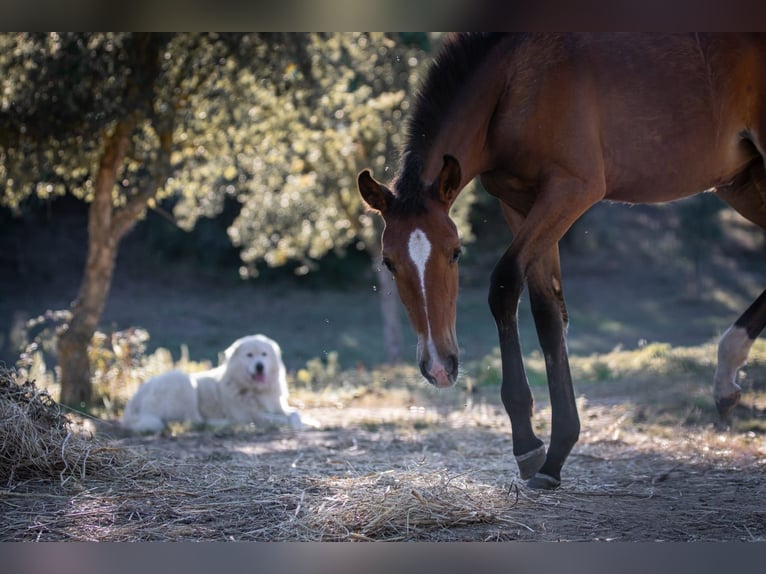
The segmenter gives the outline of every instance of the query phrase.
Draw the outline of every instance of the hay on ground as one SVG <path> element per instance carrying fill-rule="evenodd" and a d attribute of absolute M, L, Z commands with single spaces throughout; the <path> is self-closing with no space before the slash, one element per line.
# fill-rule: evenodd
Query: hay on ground
<path fill-rule="evenodd" d="M 0 489 L 0 541 L 361 541 L 368 540 L 457 541 L 479 540 L 766 541 L 762 475 L 766 466 L 766 447 L 760 432 L 721 432 L 708 424 L 674 422 L 670 427 L 640 395 L 583 396 L 578 400 L 583 426 L 580 441 L 568 459 L 563 487 L 553 492 L 530 491 L 520 482 L 513 463 L 507 418 L 499 399 L 485 400 L 477 394 L 465 404 L 448 403 L 413 409 L 404 402 L 395 410 L 386 395 L 377 407 L 310 408 L 305 412 L 323 426 L 298 432 L 246 426 L 151 436 L 133 435 L 99 443 L 74 431 L 59 418 L 58 407 L 32 386 L 0 388 L 2 409 L 7 409 L 11 390 L 19 424 L 42 418 L 37 440 L 49 441 L 39 468 L 31 466 L 32 452 L 15 462 L 13 491 Z M 6 424 L 2 428 L 0 458 L 7 483 L 7 456 L 17 454 Z M 684 381 L 660 379 L 644 392 L 656 403 L 658 395 L 667 401 L 669 384 L 682 385 Z M 535 420 L 550 421 L 550 406 L 541 404 Z M 47 480 L 19 486 L 21 476 Z"/>
<path fill-rule="evenodd" d="M 127 468 L 144 466 L 144 462 L 128 451 L 107 444 L 76 430 L 71 420 L 63 414 L 61 407 L 45 390 L 38 389 L 33 381 L 16 382 L 12 371 L 1 369 L 0 374 L 0 488 L 12 489 L 22 484 L 37 481 L 52 482 L 61 486 L 74 486 L 89 477 L 111 478 L 120 475 L 125 477 Z"/>

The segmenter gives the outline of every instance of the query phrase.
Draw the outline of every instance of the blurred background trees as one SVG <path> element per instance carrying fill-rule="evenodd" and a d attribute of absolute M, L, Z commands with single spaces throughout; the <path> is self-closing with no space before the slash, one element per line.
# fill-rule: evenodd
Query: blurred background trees
<path fill-rule="evenodd" d="M 291 264 L 298 274 L 310 273 L 325 254 L 353 249 L 370 253 L 378 274 L 388 360 L 398 360 L 402 349 L 397 302 L 390 278 L 376 262 L 378 221 L 364 212 L 356 191 L 355 176 L 362 168 L 371 167 L 382 180 L 392 177 L 403 132 L 402 123 L 421 71 L 438 37 L 424 34 L 144 34 L 34 33 L 0 34 L 0 203 L 20 214 L 28 204 L 67 195 L 89 203 L 87 258 L 80 289 L 57 341 L 62 403 L 81 406 L 90 400 L 88 348 L 109 292 L 120 241 L 149 209 L 168 204 L 179 226 L 190 230 L 201 217 L 214 217 L 234 201 L 236 213 L 227 233 L 241 253 L 240 277 L 256 278 L 260 268 Z M 471 236 L 466 224 L 471 191 L 454 211 L 466 237 Z"/>
<path fill-rule="evenodd" d="M 0 300 L 14 286 L 10 276 L 24 269 L 22 257 L 7 252 L 23 241 L 11 231 L 17 218 L 60 217 L 59 205 L 88 206 L 88 244 L 78 293 L 68 312 L 50 315 L 64 321 L 58 335 L 56 357 L 64 404 L 89 403 L 93 370 L 88 353 L 108 296 L 121 242 L 137 225 L 148 237 L 132 255 L 140 269 L 146 249 L 168 252 L 168 264 L 193 251 L 194 266 L 215 269 L 216 276 L 230 274 L 255 285 L 292 272 L 299 284 L 330 282 L 326 270 L 334 265 L 337 273 L 358 272 L 358 264 L 371 264 L 376 295 L 380 301 L 386 362 L 395 363 L 403 357 L 401 310 L 391 278 L 379 261 L 379 219 L 365 213 L 354 183 L 359 170 L 371 167 L 376 178 L 387 181 L 393 178 L 410 103 L 426 66 L 440 42 L 440 34 L 420 33 L 244 34 L 0 33 L 0 288 Z M 643 261 L 656 272 L 667 266 L 669 275 L 685 275 L 690 295 L 704 297 L 707 287 L 700 277 L 711 257 L 745 246 L 754 254 L 762 253 L 762 244 L 729 220 L 724 234 L 717 200 L 707 195 L 675 205 L 633 207 L 616 226 L 616 210 L 595 209 L 573 227 L 561 247 L 596 270 L 621 260 Z M 475 233 L 482 236 L 482 251 L 467 248 L 460 279 L 484 287 L 489 270 L 510 239 L 494 199 L 469 187 L 451 210 L 466 243 Z M 68 229 L 57 237 L 81 237 L 85 229 Z M 0 351 L 6 352 L 5 331 L 0 328 Z M 624 236 L 632 224 L 636 235 Z"/>
<path fill-rule="evenodd" d="M 88 347 L 104 307 L 113 272 L 119 242 L 130 229 L 167 177 L 173 134 L 173 114 L 164 109 L 170 102 L 161 102 L 156 113 L 154 106 L 157 84 L 162 73 L 162 54 L 170 38 L 158 35 L 15 34 L 2 36 L 2 166 L 3 201 L 17 209 L 33 194 L 42 199 L 68 192 L 90 203 L 87 262 L 78 294 L 71 307 L 71 318 L 58 337 L 58 359 L 61 376 L 61 401 L 72 406 L 88 402 L 90 398 Z"/>

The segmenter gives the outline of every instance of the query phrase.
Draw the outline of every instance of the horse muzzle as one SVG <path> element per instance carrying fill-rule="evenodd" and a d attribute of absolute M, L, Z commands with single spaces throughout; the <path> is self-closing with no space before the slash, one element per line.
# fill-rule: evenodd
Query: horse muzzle
<path fill-rule="evenodd" d="M 433 360 L 429 357 L 420 359 L 419 363 L 420 371 L 429 383 L 438 388 L 449 388 L 456 384 L 458 377 L 459 360 L 457 354 L 450 354 L 443 361 L 437 360 Z"/>

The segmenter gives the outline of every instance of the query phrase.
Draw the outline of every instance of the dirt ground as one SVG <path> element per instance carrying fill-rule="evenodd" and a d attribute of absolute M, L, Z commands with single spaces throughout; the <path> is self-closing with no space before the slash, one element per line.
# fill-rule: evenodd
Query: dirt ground
<path fill-rule="evenodd" d="M 372 540 L 447 541 L 766 541 L 766 442 L 763 433 L 741 425 L 719 432 L 705 413 L 690 425 L 683 416 L 667 418 L 656 397 L 667 390 L 667 381 L 648 386 L 593 385 L 580 390 L 581 438 L 564 468 L 562 488 L 552 492 L 529 491 L 519 479 L 511 451 L 510 427 L 494 387 L 470 394 L 459 390 L 439 394 L 402 391 L 364 395 L 334 406 L 329 399 L 319 406 L 305 405 L 302 413 L 318 426 L 297 433 L 278 429 L 231 428 L 189 430 L 163 436 L 121 436 L 113 431 L 106 447 L 128 449 L 146 463 L 118 478 L 102 481 L 97 476 L 63 486 L 31 482 L 0 492 L 1 541 L 66 541 L 273 540 L 353 541 Z M 766 415 L 756 399 L 746 397 L 737 417 L 762 424 Z M 541 399 L 535 417 L 541 436 L 547 437 L 550 411 Z"/>

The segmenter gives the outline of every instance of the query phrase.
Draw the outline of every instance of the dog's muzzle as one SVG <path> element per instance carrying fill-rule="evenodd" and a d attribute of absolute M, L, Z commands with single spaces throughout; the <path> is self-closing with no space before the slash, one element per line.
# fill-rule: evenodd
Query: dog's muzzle
<path fill-rule="evenodd" d="M 252 375 L 254 381 L 258 383 L 263 383 L 266 381 L 265 374 L 265 365 L 261 362 L 257 362 L 254 367 L 254 371 Z"/>

